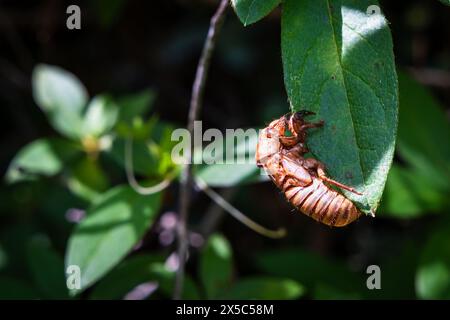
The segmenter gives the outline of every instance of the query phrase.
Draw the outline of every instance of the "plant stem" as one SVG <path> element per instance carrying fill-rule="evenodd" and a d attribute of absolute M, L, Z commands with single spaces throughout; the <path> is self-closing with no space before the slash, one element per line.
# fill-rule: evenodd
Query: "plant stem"
<path fill-rule="evenodd" d="M 218 34 L 222 26 L 227 6 L 229 0 L 221 0 L 219 5 L 215 13 L 211 19 L 208 32 L 197 68 L 195 79 L 193 85 L 187 127 L 190 135 L 191 143 L 191 148 L 187 157 L 188 163 L 184 165 L 181 175 L 179 203 L 179 216 L 180 218 L 178 226 L 178 250 L 179 266 L 176 275 L 175 285 L 173 295 L 174 299 L 180 299 L 182 294 L 183 288 L 185 265 L 188 250 L 187 225 L 190 202 L 190 191 L 192 184 L 192 156 L 194 129 L 194 121 L 197 119 L 201 109 L 205 85 L 212 54 L 214 50 Z"/>

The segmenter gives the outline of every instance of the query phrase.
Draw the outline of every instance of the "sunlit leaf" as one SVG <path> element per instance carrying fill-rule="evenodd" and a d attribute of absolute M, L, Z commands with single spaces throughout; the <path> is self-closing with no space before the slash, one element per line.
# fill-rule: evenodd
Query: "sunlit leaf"
<path fill-rule="evenodd" d="M 54 128 L 67 137 L 76 139 L 81 137 L 83 132 L 82 127 L 82 113 L 88 101 L 88 95 L 86 90 L 82 83 L 71 73 L 55 66 L 41 64 L 36 66 L 33 72 L 32 79 L 34 99 L 38 105 L 47 115 Z"/>
<path fill-rule="evenodd" d="M 85 289 L 104 275 L 123 259 L 126 254 L 133 248 L 152 224 L 158 211 L 160 203 L 160 198 L 159 194 L 144 196 L 138 194 L 129 187 L 119 186 L 105 193 L 88 212 L 86 217 L 75 229 L 69 240 L 66 256 L 66 265 L 78 265 L 81 270 L 81 290 Z"/>
<path fill-rule="evenodd" d="M 246 26 L 251 24 L 261 19 L 267 15 L 276 7 L 280 4 L 281 0 L 232 0 L 231 2 L 234 9 L 241 22 Z"/>
<path fill-rule="evenodd" d="M 57 174 L 62 170 L 64 163 L 76 155 L 81 150 L 75 145 L 62 139 L 53 138 L 49 139 L 42 139 L 36 140 L 22 148 L 13 159 L 6 174 L 6 180 L 10 183 L 16 182 L 39 176 L 51 176 Z"/>
<path fill-rule="evenodd" d="M 248 129 L 249 134 L 235 135 L 231 134 L 225 135 L 224 141 L 214 141 L 210 143 L 217 143 L 217 146 L 223 146 L 217 148 L 217 153 L 211 155 L 212 152 L 208 151 L 213 149 L 208 149 L 210 145 L 198 150 L 194 155 L 194 159 L 199 159 L 197 160 L 207 164 L 199 165 L 194 172 L 200 178 L 212 187 L 228 187 L 247 183 L 267 180 L 268 177 L 256 166 L 255 155 L 257 140 L 258 136 L 256 130 Z"/>
<path fill-rule="evenodd" d="M 91 136 L 98 137 L 106 133 L 111 130 L 116 123 L 118 116 L 119 111 L 118 106 L 114 103 L 110 97 L 104 96 L 97 96 L 92 99 L 87 107 L 86 113 L 85 113 L 83 121 L 83 136 Z"/>
<path fill-rule="evenodd" d="M 375 212 L 378 206 L 393 157 L 397 126 L 398 90 L 391 37 L 388 24 L 383 15 L 378 13 L 370 14 L 366 13 L 369 6 L 376 5 L 377 1 L 327 0 L 287 0 L 283 2 L 282 19 L 282 53 L 285 84 L 293 111 L 305 109 L 316 112 L 317 116 L 308 120 L 315 121 L 320 119 L 325 121 L 325 127 L 310 131 L 308 145 L 313 154 L 327 166 L 328 172 L 332 178 L 355 188 L 365 195 L 357 196 L 348 192 L 343 192 L 366 213 Z"/>

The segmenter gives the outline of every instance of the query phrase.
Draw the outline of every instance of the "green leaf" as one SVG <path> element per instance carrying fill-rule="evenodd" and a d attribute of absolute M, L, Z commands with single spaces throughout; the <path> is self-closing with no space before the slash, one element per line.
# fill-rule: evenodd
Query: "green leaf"
<path fill-rule="evenodd" d="M 114 127 L 118 118 L 118 114 L 119 110 L 117 106 L 110 97 L 104 96 L 97 96 L 92 99 L 87 108 L 86 113 L 83 120 L 83 136 L 88 136 L 99 137 L 108 132 Z"/>
<path fill-rule="evenodd" d="M 36 140 L 22 148 L 13 159 L 6 174 L 6 178 L 7 182 L 12 183 L 33 178 L 37 175 L 50 176 L 57 174 L 62 170 L 64 163 L 76 155 L 79 151 L 76 145 L 75 145 L 63 139 L 52 138 L 48 139 L 42 139 Z"/>
<path fill-rule="evenodd" d="M 337 292 L 345 293 L 345 295 L 360 296 L 360 293 L 367 290 L 365 280 L 357 274 L 350 272 L 347 266 L 340 262 L 327 259 L 317 255 L 304 251 L 296 249 L 290 249 L 288 250 L 263 252 L 256 257 L 257 265 L 265 272 L 274 276 L 292 279 L 297 281 L 306 287 L 310 294 L 317 294 L 325 284 L 328 288 L 332 288 Z"/>
<path fill-rule="evenodd" d="M 153 118 L 142 126 L 143 131 L 136 136 L 133 135 L 132 157 L 133 163 L 133 168 L 135 172 L 149 178 L 160 178 L 177 169 L 175 164 L 172 160 L 171 152 L 175 142 L 171 141 L 171 134 L 174 130 L 172 126 L 166 123 L 157 120 L 157 118 Z M 125 139 L 116 138 L 113 142 L 111 156 L 121 165 L 125 168 Z M 145 135 L 140 135 L 145 133 Z"/>
<path fill-rule="evenodd" d="M 427 241 L 422 251 L 416 275 L 416 292 L 418 296 L 423 299 L 450 299 L 450 224 L 448 223 L 433 232 Z"/>
<path fill-rule="evenodd" d="M 397 125 L 398 91 L 391 37 L 387 22 L 382 14 L 366 14 L 367 8 L 377 2 L 366 0 L 362 1 L 342 0 L 287 0 L 283 2 L 282 25 L 282 53 L 285 84 L 293 112 L 304 109 L 316 112 L 315 122 L 320 119 L 325 121 L 324 127 L 316 130 L 312 130 L 308 140 L 308 145 L 313 154 L 326 165 L 330 176 L 336 180 L 351 186 L 364 193 L 362 197 L 343 191 L 345 195 L 354 201 L 361 210 L 366 213 L 375 212 L 378 206 L 393 157 Z"/>
<path fill-rule="evenodd" d="M 166 297 L 172 297 L 175 284 L 175 280 L 176 276 L 175 272 L 170 270 L 162 263 L 154 263 L 151 268 L 152 278 L 156 280 L 161 290 Z M 195 283 L 189 275 L 185 275 L 183 287 L 183 294 L 180 296 L 184 299 L 191 300 L 196 300 L 200 299 L 200 294 L 197 287 Z"/>
<path fill-rule="evenodd" d="M 36 285 L 45 296 L 46 298 L 53 299 L 59 299 L 68 298 L 65 276 L 65 272 L 63 259 L 55 252 L 47 246 L 33 240 L 28 247 L 28 262 L 33 279 Z"/>
<path fill-rule="evenodd" d="M 159 209 L 160 201 L 160 194 L 145 196 L 140 195 L 127 186 L 119 186 L 107 192 L 88 210 L 87 215 L 76 228 L 70 237 L 66 254 L 66 266 L 73 265 L 79 266 L 81 271 L 81 290 L 85 289 L 108 272 L 125 257 L 128 252 L 133 248 L 152 224 Z"/>
<path fill-rule="evenodd" d="M 450 7 L 450 0 L 438 0 L 441 2 L 446 5 L 449 5 Z"/>
<path fill-rule="evenodd" d="M 109 181 L 107 176 L 99 164 L 98 159 L 89 158 L 85 156 L 72 165 L 67 181 L 67 185 L 71 192 L 83 199 L 89 202 L 93 202 L 109 187 Z"/>
<path fill-rule="evenodd" d="M 4 276 L 0 276 L 0 300 L 16 300 L 21 299 L 25 300 L 38 299 L 39 295 L 35 290 L 22 280 L 8 277 Z"/>
<path fill-rule="evenodd" d="M 166 298 L 172 298 L 176 274 L 167 268 L 162 261 L 163 257 L 142 255 L 128 259 L 122 263 L 110 273 L 95 287 L 90 299 L 121 299 L 129 292 L 138 285 L 147 282 L 154 282 L 158 285 L 158 290 Z M 185 275 L 182 298 L 185 299 L 199 299 L 200 295 L 197 286 L 189 275 Z"/>
<path fill-rule="evenodd" d="M 158 150 L 151 149 L 149 142 L 141 140 L 133 141 L 132 154 L 133 164 L 133 168 L 136 173 L 148 177 L 154 177 L 158 176 L 158 168 L 160 164 L 158 160 Z M 124 139 L 115 139 L 112 146 L 112 150 L 111 155 L 121 166 L 125 167 L 125 143 L 126 143 Z M 159 149 L 157 145 L 155 147 Z"/>
<path fill-rule="evenodd" d="M 450 124 L 443 109 L 426 88 L 412 79 L 403 72 L 399 72 L 400 100 L 400 111 L 397 152 L 401 159 L 406 163 L 404 167 L 394 166 L 389 174 L 382 206 L 383 213 L 403 218 L 409 218 L 430 212 L 438 212 L 450 207 L 450 143 L 430 143 L 430 141 L 440 141 L 450 136 Z"/>
<path fill-rule="evenodd" d="M 138 255 L 122 262 L 100 281 L 98 285 L 94 289 L 89 299 L 121 299 L 131 290 L 138 285 L 150 281 L 156 280 L 154 275 L 151 271 L 155 262 L 160 263 L 164 261 L 163 257 L 151 255 Z"/>
<path fill-rule="evenodd" d="M 276 300 L 296 299 L 303 295 L 304 291 L 303 287 L 295 281 L 289 279 L 270 277 L 251 277 L 242 279 L 233 286 L 223 297 L 226 299 L 241 299 Z"/>
<path fill-rule="evenodd" d="M 443 188 L 450 190 L 450 123 L 442 107 L 427 89 L 403 73 L 399 73 L 400 97 L 401 104 L 400 113 L 398 137 L 398 152 L 412 167 L 427 174 L 435 183 Z"/>
<path fill-rule="evenodd" d="M 450 206 L 450 202 L 449 191 L 444 190 L 436 185 L 435 181 L 421 171 L 417 170 L 404 168 L 394 165 L 391 169 L 386 185 L 386 189 L 383 198 L 381 210 L 383 215 L 391 215 L 400 218 L 413 218 L 431 212 L 439 212 Z"/>
<path fill-rule="evenodd" d="M 148 112 L 154 101 L 156 96 L 154 91 L 148 89 L 141 92 L 130 95 L 125 96 L 116 100 L 120 108 L 119 117 L 120 121 L 127 122 L 125 123 L 131 124 L 134 119 L 140 116 L 142 116 L 147 112 Z"/>
<path fill-rule="evenodd" d="M 151 270 L 154 279 L 156 279 L 161 290 L 165 296 L 171 298 L 173 294 L 174 287 L 176 275 L 173 271 L 169 270 L 163 263 L 156 263 L 152 265 Z M 182 298 L 189 300 L 195 300 L 200 299 L 199 291 L 195 283 L 189 275 L 185 275 L 185 279 L 184 280 Z"/>
<path fill-rule="evenodd" d="M 234 9 L 241 22 L 246 26 L 258 21 L 268 15 L 272 11 L 281 3 L 281 0 L 232 0 L 231 2 Z"/>
<path fill-rule="evenodd" d="M 256 164 L 217 164 L 215 165 L 204 166 L 200 171 L 196 172 L 196 176 L 200 178 L 204 181 L 211 187 L 229 187 L 238 185 L 248 183 L 259 181 L 265 181 L 265 175 L 258 176 L 259 173 L 260 175 L 260 171 L 257 167 L 255 170 Z"/>
<path fill-rule="evenodd" d="M 197 150 L 194 154 L 194 159 L 202 160 L 205 164 L 196 166 L 194 174 L 212 187 L 229 187 L 242 184 L 267 180 L 267 176 L 256 166 L 255 157 L 256 147 L 258 136 L 256 130 L 251 128 L 246 131 L 242 131 L 242 135 L 236 131 L 236 135 L 228 134 L 225 137 L 225 141 L 212 141 L 209 146 L 213 145 L 217 146 L 216 153 L 211 155 L 207 148 Z"/>
<path fill-rule="evenodd" d="M 202 252 L 200 266 L 200 276 L 208 298 L 215 298 L 219 292 L 230 286 L 232 278 L 232 250 L 230 245 L 226 239 L 222 235 L 214 234 L 209 239 L 205 247 Z"/>
<path fill-rule="evenodd" d="M 82 112 L 88 101 L 88 95 L 86 90 L 82 83 L 71 73 L 55 66 L 40 64 L 34 68 L 32 78 L 33 92 L 34 98 L 39 107 L 45 112 L 54 128 L 62 134 L 70 138 L 76 139 L 82 137 Z"/>

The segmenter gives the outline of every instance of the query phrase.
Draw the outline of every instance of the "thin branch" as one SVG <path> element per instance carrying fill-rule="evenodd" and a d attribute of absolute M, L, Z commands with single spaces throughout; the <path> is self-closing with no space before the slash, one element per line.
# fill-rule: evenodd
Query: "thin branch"
<path fill-rule="evenodd" d="M 233 206 L 221 196 L 207 185 L 202 179 L 196 178 L 195 183 L 197 187 L 208 195 L 213 201 L 236 219 L 254 231 L 264 236 L 275 239 L 281 238 L 286 235 L 286 229 L 282 228 L 275 230 L 270 230 L 260 225 L 249 218 L 240 211 Z"/>
<path fill-rule="evenodd" d="M 221 0 L 217 9 L 210 22 L 210 26 L 208 32 L 197 68 L 195 79 L 193 85 L 187 126 L 190 134 L 191 142 L 191 147 L 193 147 L 193 140 L 194 122 L 198 117 L 202 106 L 202 102 L 205 84 L 212 54 L 214 50 L 218 34 L 223 23 L 224 17 L 229 0 Z M 188 247 L 187 230 L 188 213 L 190 204 L 190 190 L 192 183 L 192 163 L 191 158 L 192 150 L 189 150 L 187 155 L 188 164 L 185 165 L 182 171 L 180 184 L 179 209 L 180 218 L 177 230 L 178 232 L 178 249 L 179 267 L 177 271 L 174 290 L 174 299 L 180 299 L 183 289 L 185 265 Z"/>
<path fill-rule="evenodd" d="M 167 188 L 170 184 L 174 178 L 174 175 L 170 175 L 163 180 L 159 183 L 155 185 L 148 187 L 141 186 L 136 179 L 134 175 L 133 160 L 132 151 L 133 141 L 131 137 L 126 140 L 125 151 L 125 169 L 128 182 L 131 187 L 138 193 L 142 195 L 148 195 L 156 193 L 161 191 Z"/>

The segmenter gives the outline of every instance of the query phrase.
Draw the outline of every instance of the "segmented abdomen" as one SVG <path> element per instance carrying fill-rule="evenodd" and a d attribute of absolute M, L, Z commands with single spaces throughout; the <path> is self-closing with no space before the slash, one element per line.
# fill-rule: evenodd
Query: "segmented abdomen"
<path fill-rule="evenodd" d="M 330 226 L 336 226 L 338 227 L 347 225 L 357 219 L 361 213 L 352 202 L 336 191 L 330 188 L 320 180 L 316 178 L 311 184 L 305 187 L 297 186 L 286 186 L 287 188 L 283 190 L 286 197 L 296 208 L 305 214 L 320 222 Z"/>

